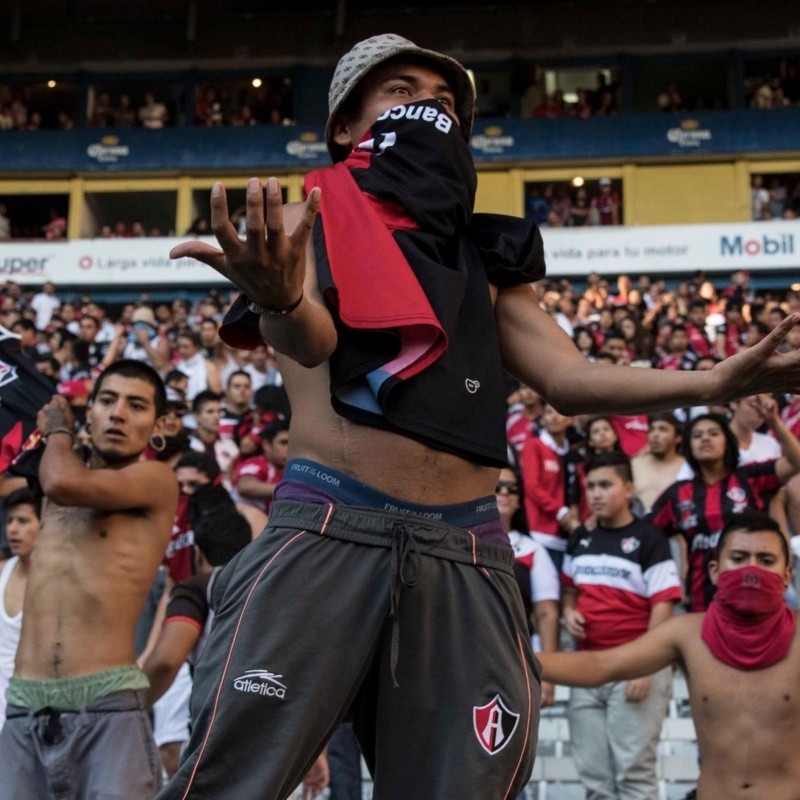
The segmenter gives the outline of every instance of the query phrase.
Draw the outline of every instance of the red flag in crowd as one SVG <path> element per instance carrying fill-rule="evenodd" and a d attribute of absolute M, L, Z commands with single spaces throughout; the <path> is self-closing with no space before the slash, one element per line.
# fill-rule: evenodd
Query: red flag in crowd
<path fill-rule="evenodd" d="M 21 352 L 18 338 L 0 325 L 0 473 L 5 472 L 13 458 L 36 428 L 36 416 L 40 408 L 50 400 L 54 392 L 54 387 L 46 378 L 36 370 L 34 363 Z"/>

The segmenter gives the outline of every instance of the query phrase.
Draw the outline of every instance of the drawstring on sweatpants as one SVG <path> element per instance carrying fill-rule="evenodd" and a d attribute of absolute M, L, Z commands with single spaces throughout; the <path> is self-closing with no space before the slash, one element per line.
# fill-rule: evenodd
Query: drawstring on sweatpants
<path fill-rule="evenodd" d="M 47 719 L 46 726 L 43 733 L 43 738 L 46 743 L 50 745 L 58 743 L 61 739 L 62 734 L 61 723 L 61 711 L 48 707 L 36 713 L 35 717 L 47 715 Z"/>
<path fill-rule="evenodd" d="M 399 659 L 399 650 L 400 628 L 398 611 L 400 596 L 403 587 L 410 588 L 417 584 L 420 578 L 421 566 L 419 546 L 412 532 L 403 522 L 394 521 L 390 532 L 391 542 L 390 606 L 390 617 L 393 621 L 392 628 L 390 661 L 391 665 L 391 675 L 394 688 L 400 688 L 396 678 L 396 670 Z M 411 573 L 407 576 L 406 565 L 410 565 Z"/>

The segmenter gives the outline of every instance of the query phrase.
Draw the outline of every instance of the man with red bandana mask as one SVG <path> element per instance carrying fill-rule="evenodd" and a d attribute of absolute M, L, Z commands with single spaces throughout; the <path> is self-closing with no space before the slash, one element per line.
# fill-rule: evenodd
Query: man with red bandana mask
<path fill-rule="evenodd" d="M 784 595 L 792 574 L 788 544 L 777 523 L 764 513 L 750 510 L 736 516 L 721 533 L 718 559 L 708 565 L 718 590 L 707 611 L 676 616 L 633 641 L 611 650 L 540 654 L 544 679 L 574 686 L 595 686 L 607 681 L 637 678 L 676 662 L 685 668 L 702 766 L 696 793 L 697 800 L 738 797 L 753 800 L 790 800 L 797 797 L 800 774 L 800 646 L 796 613 L 785 604 Z"/>

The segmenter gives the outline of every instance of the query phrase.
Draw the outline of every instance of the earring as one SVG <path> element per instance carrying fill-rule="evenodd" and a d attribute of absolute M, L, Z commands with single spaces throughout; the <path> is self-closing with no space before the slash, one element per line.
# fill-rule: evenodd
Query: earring
<path fill-rule="evenodd" d="M 149 440 L 150 445 L 152 449 L 159 453 L 163 452 L 165 449 L 167 444 L 166 440 L 164 436 L 159 434 L 153 434 Z"/>

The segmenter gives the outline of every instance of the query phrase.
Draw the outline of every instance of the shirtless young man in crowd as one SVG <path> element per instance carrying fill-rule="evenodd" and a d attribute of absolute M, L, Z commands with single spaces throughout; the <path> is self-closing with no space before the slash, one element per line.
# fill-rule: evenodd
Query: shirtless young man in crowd
<path fill-rule="evenodd" d="M 721 534 L 718 559 L 709 565 L 718 590 L 707 612 L 681 615 L 668 620 L 630 643 L 608 650 L 541 654 L 544 679 L 567 685 L 586 687 L 646 676 L 671 664 L 680 664 L 686 672 L 701 761 L 696 800 L 798 800 L 800 796 L 800 631 L 796 614 L 785 603 L 783 593 L 791 578 L 791 562 L 787 542 L 776 522 L 761 512 L 747 511 L 735 518 Z"/>
<path fill-rule="evenodd" d="M 484 800 L 518 796 L 533 767 L 541 689 L 506 543 L 492 494 L 506 453 L 502 367 L 565 413 L 648 412 L 800 384 L 800 360 L 776 350 L 799 317 L 791 316 L 759 345 L 704 373 L 633 370 L 589 363 L 539 305 L 530 283 L 544 274 L 534 229 L 521 220 L 472 214 L 477 179 L 467 145 L 474 111 L 474 90 L 462 64 L 388 33 L 357 44 L 339 63 L 331 87 L 327 142 L 337 166 L 308 176 L 306 204 L 283 206 L 278 180 L 267 180 L 265 211 L 260 180 L 248 182 L 246 239 L 230 223 L 224 187 L 216 183 L 211 194 L 212 226 L 221 248 L 187 241 L 170 254 L 205 261 L 245 293 L 221 333 L 233 345 L 265 341 L 274 347 L 292 406 L 290 457 L 264 535 L 231 561 L 214 588 L 215 625 L 196 671 L 192 708 L 194 728 L 179 771 L 160 799 L 286 798 L 348 711 L 375 779 L 375 794 L 386 800 L 458 797 Z M 415 330 L 396 335 L 405 322 L 399 291 L 408 287 L 394 247 L 415 273 L 427 300 L 447 334 L 445 351 L 425 350 L 418 335 L 436 326 L 421 301 L 414 306 Z M 512 246 L 492 247 L 511 231 Z M 312 236 L 318 209 L 323 220 Z"/>
<path fill-rule="evenodd" d="M 165 414 L 165 391 L 157 372 L 138 361 L 115 362 L 97 379 L 87 417 L 92 430 L 88 466 L 73 449 L 73 418 L 66 400 L 58 395 L 40 411 L 36 422 L 46 442 L 38 476 L 44 494 L 41 529 L 33 555 L 23 609 L 23 621 L 14 674 L 8 689 L 7 721 L 0 737 L 0 759 L 4 773 L 0 786 L 2 800 L 41 800 L 45 798 L 105 797 L 122 790 L 129 800 L 150 800 L 161 783 L 160 763 L 145 709 L 144 692 L 149 682 L 134 664 L 134 628 L 168 543 L 178 494 L 173 471 L 163 463 L 139 460 L 152 435 L 160 433 Z"/>
<path fill-rule="evenodd" d="M 635 495 L 641 502 L 645 510 L 649 510 L 657 498 L 685 471 L 687 476 L 691 474 L 679 449 L 682 437 L 682 426 L 671 412 L 661 412 L 648 416 L 648 448 L 631 459 Z"/>

